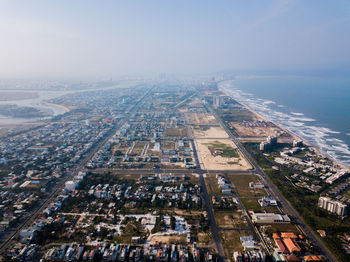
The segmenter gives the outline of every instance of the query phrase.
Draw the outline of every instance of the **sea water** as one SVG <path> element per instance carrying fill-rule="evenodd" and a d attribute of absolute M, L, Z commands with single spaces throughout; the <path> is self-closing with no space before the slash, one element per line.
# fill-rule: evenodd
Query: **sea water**
<path fill-rule="evenodd" d="M 273 121 L 283 126 L 318 147 L 320 150 L 338 161 L 350 166 L 350 78 L 342 77 L 333 77 L 269 76 L 259 77 L 241 77 L 234 80 L 220 82 L 219 87 L 228 92 L 233 98 Z"/>

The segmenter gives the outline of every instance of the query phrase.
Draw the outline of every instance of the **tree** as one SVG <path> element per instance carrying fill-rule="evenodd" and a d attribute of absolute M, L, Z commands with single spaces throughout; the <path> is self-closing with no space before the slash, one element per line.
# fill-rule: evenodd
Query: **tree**
<path fill-rule="evenodd" d="M 175 230 L 176 226 L 176 220 L 174 216 L 171 216 L 170 221 L 170 225 L 172 230 Z"/>
<path fill-rule="evenodd" d="M 103 239 L 107 237 L 108 231 L 108 229 L 104 227 L 101 227 L 100 230 L 100 235 L 102 239 L 103 237 Z"/>

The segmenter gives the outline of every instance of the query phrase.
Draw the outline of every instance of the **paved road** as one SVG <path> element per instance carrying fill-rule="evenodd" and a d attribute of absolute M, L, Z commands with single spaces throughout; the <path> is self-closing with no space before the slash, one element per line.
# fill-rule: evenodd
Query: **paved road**
<path fill-rule="evenodd" d="M 41 201 L 37 206 L 37 208 L 30 212 L 25 218 L 20 220 L 20 225 L 17 225 L 15 230 L 11 231 L 11 232 L 4 242 L 0 245 L 0 253 L 2 254 L 12 243 L 12 242 L 18 235 L 21 230 L 31 225 L 43 211 L 52 201 L 55 198 L 60 194 L 65 186 L 65 182 L 72 179 L 75 175 L 84 170 L 84 168 L 87 163 L 93 156 L 104 144 L 109 138 L 115 134 L 117 127 L 114 127 L 109 131 L 107 136 L 95 145 L 94 149 L 83 157 L 79 163 L 79 165 L 73 169 L 62 179 L 58 183 L 54 190 L 50 194 L 50 195 L 43 199 Z"/>
<path fill-rule="evenodd" d="M 203 174 L 207 173 L 207 170 L 199 169 L 201 168 L 191 169 L 119 169 L 101 168 L 97 168 L 95 169 L 91 169 L 91 172 L 100 173 L 109 173 L 107 172 L 118 174 L 156 174 L 163 173 L 184 174 L 192 174 L 194 173 L 199 174 Z M 254 174 L 253 172 L 249 171 L 240 171 L 234 170 L 230 171 L 224 170 L 212 170 L 209 172 L 216 174 L 220 174 L 224 175 L 226 174 L 235 175 L 250 174 Z M 88 168 L 87 171 L 89 170 Z"/>
<path fill-rule="evenodd" d="M 228 133 L 230 137 L 235 143 L 244 156 L 250 163 L 253 167 L 256 173 L 261 177 L 264 182 L 264 184 L 269 186 L 269 189 L 272 194 L 281 204 L 285 213 L 293 217 L 300 226 L 309 239 L 317 246 L 321 248 L 322 251 L 329 261 L 338 261 L 330 251 L 325 245 L 318 237 L 314 231 L 310 228 L 300 216 L 296 210 L 295 210 L 290 202 L 286 200 L 279 190 L 267 175 L 263 171 L 237 138 L 234 136 L 230 130 L 225 124 L 219 115 L 208 105 L 206 106 L 216 118 L 224 129 Z"/>
<path fill-rule="evenodd" d="M 294 217 L 304 232 L 315 244 L 319 246 L 327 257 L 329 261 L 337 261 L 324 244 L 319 240 L 317 236 L 305 222 L 301 218 L 297 212 L 287 200 L 282 195 L 278 189 L 264 173 L 251 156 L 242 145 L 238 139 L 233 135 L 222 120 L 210 106 L 206 106 L 214 115 L 220 124 L 230 136 L 244 156 L 250 163 L 254 169 L 253 171 L 233 171 L 211 170 L 212 173 L 237 175 L 242 174 L 250 174 L 255 173 L 261 177 L 265 184 L 269 186 L 269 190 L 282 205 L 285 212 Z M 33 223 L 38 216 L 61 191 L 64 188 L 65 182 L 75 176 L 78 172 L 83 171 L 87 163 L 93 156 L 115 133 L 128 119 L 135 111 L 141 102 L 149 93 L 151 88 L 141 99 L 137 101 L 133 107 L 125 114 L 125 118 L 112 129 L 104 139 L 97 143 L 93 150 L 84 157 L 76 168 L 72 169 L 66 177 L 62 179 L 50 195 L 43 199 L 36 209 L 29 213 L 30 214 L 21 220 L 21 225 L 11 231 L 10 235 L 7 240 L 2 243 L 0 247 L 0 253 L 3 253 L 10 245 L 21 229 L 26 227 Z M 225 256 L 219 234 L 219 230 L 238 230 L 236 229 L 230 229 L 218 228 L 215 219 L 205 181 L 203 174 L 208 172 L 200 168 L 194 169 L 112 169 L 114 170 L 99 169 L 91 170 L 98 173 L 109 172 L 123 174 L 150 174 L 167 172 L 168 173 L 175 173 L 179 174 L 194 173 L 200 174 L 200 182 L 203 189 L 203 199 L 205 203 L 210 224 L 212 235 L 221 261 L 225 260 Z M 241 230 L 251 230 L 257 239 L 257 236 L 253 226 L 247 214 L 244 215 L 250 229 L 238 229 Z M 194 158 L 198 161 L 198 156 L 195 149 Z M 244 210 L 243 205 L 238 197 L 240 207 Z M 194 146 L 194 141 L 191 139 L 192 146 Z"/>
<path fill-rule="evenodd" d="M 202 196 L 205 203 L 206 209 L 212 235 L 213 240 L 216 246 L 216 248 L 219 254 L 219 261 L 224 261 L 225 259 L 225 255 L 221 242 L 219 232 L 219 230 L 216 223 L 214 214 L 212 208 L 210 199 L 203 174 L 201 174 L 200 177 L 200 181 L 203 192 Z"/>

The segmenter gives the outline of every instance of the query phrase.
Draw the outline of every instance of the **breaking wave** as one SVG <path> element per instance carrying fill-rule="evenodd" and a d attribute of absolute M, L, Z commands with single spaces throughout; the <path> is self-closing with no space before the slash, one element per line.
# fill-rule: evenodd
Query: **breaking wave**
<path fill-rule="evenodd" d="M 279 111 L 286 108 L 284 105 L 277 105 L 278 109 L 271 107 L 276 104 L 276 102 L 255 97 L 250 94 L 249 95 L 234 86 L 233 80 L 225 81 L 219 83 L 218 88 L 239 102 L 249 107 L 253 110 L 265 117 L 289 130 L 302 138 L 318 147 L 321 151 L 337 161 L 350 167 L 350 150 L 348 145 L 342 140 L 333 136 L 337 134 L 341 133 L 323 126 L 317 126 L 313 124 L 317 120 L 306 117 L 303 113 L 289 112 L 285 112 Z M 350 136 L 350 132 L 346 134 Z"/>

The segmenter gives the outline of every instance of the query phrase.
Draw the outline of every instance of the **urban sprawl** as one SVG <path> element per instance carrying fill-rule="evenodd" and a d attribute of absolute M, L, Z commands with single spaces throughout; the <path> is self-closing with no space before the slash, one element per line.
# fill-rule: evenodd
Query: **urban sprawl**
<path fill-rule="evenodd" d="M 21 128 L 8 128 L 0 137 L 0 252 L 2 261 L 258 261 L 350 261 L 350 220 L 347 215 L 350 202 L 349 169 L 335 162 L 298 137 L 250 110 L 217 88 L 217 80 L 208 81 L 144 82 L 131 87 L 79 92 L 46 101 L 66 108 L 67 113 Z"/>

